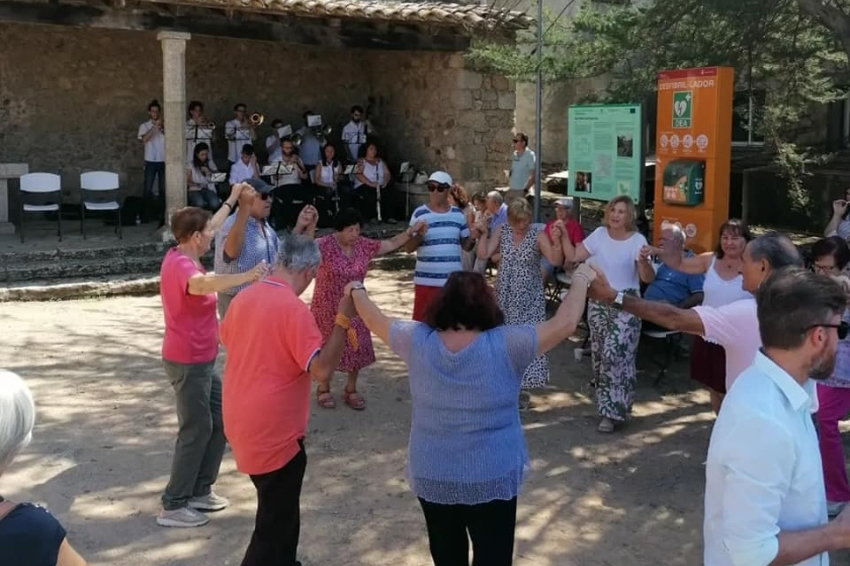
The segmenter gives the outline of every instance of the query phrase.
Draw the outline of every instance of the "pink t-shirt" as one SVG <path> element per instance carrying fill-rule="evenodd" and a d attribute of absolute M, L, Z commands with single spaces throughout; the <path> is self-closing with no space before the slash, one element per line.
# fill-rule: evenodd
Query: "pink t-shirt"
<path fill-rule="evenodd" d="M 172 248 L 166 254 L 162 262 L 160 275 L 161 279 L 160 288 L 165 324 L 165 330 L 162 348 L 162 357 L 167 361 L 186 364 L 205 363 L 215 360 L 218 353 L 218 324 L 216 312 L 216 297 L 214 293 L 203 295 L 191 295 L 188 291 L 188 281 L 193 275 L 206 273 L 203 269 L 176 248 Z"/>
<path fill-rule="evenodd" d="M 759 330 L 759 325 L 757 315 L 757 304 L 754 298 L 743 299 L 717 308 L 700 306 L 694 307 L 702 322 L 705 330 L 704 336 L 705 340 L 723 346 L 726 354 L 726 387 L 728 392 L 736 378 L 752 364 L 759 349 L 762 345 Z"/>

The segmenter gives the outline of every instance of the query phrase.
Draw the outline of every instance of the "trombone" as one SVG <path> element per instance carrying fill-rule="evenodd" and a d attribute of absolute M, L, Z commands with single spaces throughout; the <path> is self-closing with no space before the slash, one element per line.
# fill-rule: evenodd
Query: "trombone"
<path fill-rule="evenodd" d="M 249 121 L 254 127 L 262 125 L 265 119 L 264 114 L 257 112 L 250 114 Z"/>

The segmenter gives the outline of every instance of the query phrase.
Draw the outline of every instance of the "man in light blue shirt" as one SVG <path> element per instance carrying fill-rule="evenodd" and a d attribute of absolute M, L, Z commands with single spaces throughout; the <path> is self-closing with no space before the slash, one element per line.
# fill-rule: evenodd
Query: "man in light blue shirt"
<path fill-rule="evenodd" d="M 840 321 L 847 301 L 841 287 L 829 278 L 794 267 L 774 271 L 759 289 L 756 303 L 762 346 L 752 365 L 738 377 L 725 399 L 711 435 L 706 471 L 704 566 L 829 566 L 827 551 L 850 547 L 850 510 L 845 509 L 832 524 L 827 522 L 827 508 L 818 442 L 811 414 L 816 408 L 813 381 L 831 376 L 839 339 L 846 337 L 849 327 Z"/>
<path fill-rule="evenodd" d="M 527 149 L 528 141 L 528 137 L 523 133 L 518 132 L 512 139 L 514 150 L 512 154 L 512 160 L 510 169 L 509 182 L 508 201 L 525 197 L 530 189 L 534 184 L 535 163 L 536 159 L 533 151 Z"/>

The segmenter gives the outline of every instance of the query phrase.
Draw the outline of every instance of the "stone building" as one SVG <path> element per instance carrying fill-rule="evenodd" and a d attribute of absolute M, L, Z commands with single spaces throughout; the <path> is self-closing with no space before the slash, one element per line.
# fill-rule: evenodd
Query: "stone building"
<path fill-rule="evenodd" d="M 169 207 L 185 197 L 184 171 L 171 165 L 180 163 L 187 101 L 203 100 L 207 116 L 223 128 L 237 101 L 265 114 L 267 123 L 258 130 L 261 138 L 270 134 L 269 121 L 278 117 L 298 128 L 303 111 L 312 110 L 333 126 L 335 141 L 352 105 L 372 103 L 374 124 L 391 167 L 407 160 L 426 170 L 444 168 L 464 183 L 484 186 L 503 182 L 515 109 L 515 86 L 501 76 L 485 76 L 464 68 L 463 54 L 477 33 L 511 34 L 531 22 L 521 14 L 473 4 L 363 0 L 178 0 L 173 2 L 141 0 L 60 0 L 47 3 L 27 0 L 1 0 L 0 9 L 0 163 L 27 162 L 29 170 L 61 173 L 67 202 L 78 202 L 79 173 L 88 170 L 118 171 L 125 194 L 142 194 L 143 148 L 135 135 L 151 98 L 164 103 L 166 137 L 181 140 L 167 148 Z M 213 150 L 216 161 L 226 166 L 226 142 L 220 138 Z"/>

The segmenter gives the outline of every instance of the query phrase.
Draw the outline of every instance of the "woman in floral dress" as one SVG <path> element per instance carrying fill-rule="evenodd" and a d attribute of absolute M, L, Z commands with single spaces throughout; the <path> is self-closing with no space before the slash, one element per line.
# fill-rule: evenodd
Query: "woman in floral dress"
<path fill-rule="evenodd" d="M 543 277 L 540 269 L 541 257 L 545 256 L 550 263 L 557 266 L 563 265 L 564 261 L 559 228 L 555 226 L 554 245 L 539 227 L 531 227 L 531 213 L 525 200 L 516 200 L 508 206 L 508 224 L 497 226 L 488 238 L 483 221 L 478 228 L 483 235 L 478 242 L 478 254 L 480 259 L 486 259 L 497 253 L 501 254 L 496 284 L 498 303 L 505 316 L 505 325 L 538 324 L 546 320 L 546 306 Z M 524 372 L 521 386 L 523 390 L 544 387 L 549 381 L 549 365 L 548 354 L 535 359 Z"/>
<path fill-rule="evenodd" d="M 365 238 L 360 234 L 362 219 L 354 209 L 346 209 L 335 217 L 335 232 L 317 240 L 322 257 L 322 262 L 317 272 L 311 309 L 324 338 L 328 338 L 334 326 L 337 308 L 345 287 L 350 281 L 364 281 L 370 260 L 374 257 L 390 253 L 401 247 L 416 233 L 424 233 L 428 226 L 421 222 L 390 239 L 380 241 Z M 375 362 L 375 356 L 370 332 L 359 318 L 354 318 L 351 323 L 357 338 L 357 348 L 347 342 L 337 370 L 347 373 L 348 379 L 342 398 L 347 405 L 356 410 L 364 410 L 366 400 L 356 391 L 356 383 L 360 370 Z M 329 386 L 316 388 L 318 404 L 324 408 L 335 408 L 335 402 Z"/>

